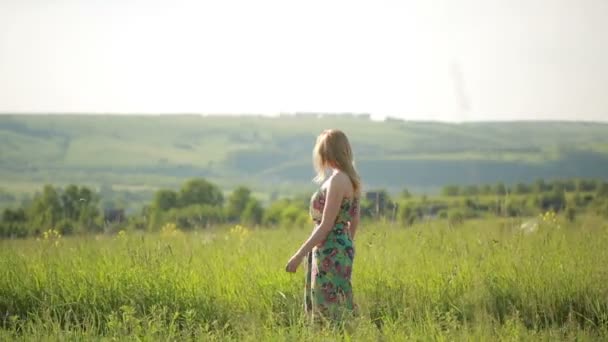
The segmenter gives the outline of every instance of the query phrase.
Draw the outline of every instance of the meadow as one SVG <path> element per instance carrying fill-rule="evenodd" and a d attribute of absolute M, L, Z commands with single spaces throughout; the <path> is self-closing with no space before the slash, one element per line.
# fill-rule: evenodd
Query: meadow
<path fill-rule="evenodd" d="M 302 311 L 304 268 L 291 275 L 284 271 L 285 263 L 310 231 L 288 226 L 272 229 L 235 226 L 185 232 L 168 223 L 157 233 L 120 232 L 115 234 L 61 237 L 56 231 L 48 231 L 36 238 L 0 241 L 0 340 L 171 340 L 298 341 L 339 340 L 372 341 L 434 340 L 438 341 L 603 340 L 608 338 L 608 222 L 591 214 L 570 222 L 549 212 L 538 219 L 538 229 L 532 232 L 520 230 L 521 218 L 487 218 L 454 225 L 445 220 L 427 220 L 406 228 L 389 222 L 364 221 L 357 236 L 353 284 L 360 315 L 344 331 L 312 329 Z"/>

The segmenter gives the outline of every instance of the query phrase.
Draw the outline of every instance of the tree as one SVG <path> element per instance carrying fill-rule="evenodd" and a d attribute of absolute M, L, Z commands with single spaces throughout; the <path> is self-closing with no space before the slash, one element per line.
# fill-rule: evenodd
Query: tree
<path fill-rule="evenodd" d="M 35 231 L 45 230 L 53 228 L 61 221 L 65 227 L 68 224 L 62 221 L 79 222 L 82 229 L 89 230 L 97 228 L 95 220 L 99 217 L 98 202 L 98 196 L 95 195 L 92 190 L 84 186 L 68 185 L 64 191 L 57 189 L 50 185 L 45 185 L 41 194 L 36 195 L 28 209 L 28 216 L 32 218 L 30 224 Z M 74 231 L 70 228 L 69 232 Z"/>
<path fill-rule="evenodd" d="M 2 218 L 0 222 L 0 237 L 26 237 L 30 232 L 27 225 L 27 217 L 25 212 L 22 207 L 14 210 L 12 209 L 6 209 L 3 211 Z"/>
<path fill-rule="evenodd" d="M 59 194 L 61 210 L 61 215 L 62 219 L 81 223 L 81 225 L 87 226 L 91 225 L 93 220 L 97 218 L 99 214 L 97 207 L 98 201 L 98 196 L 96 196 L 92 190 L 85 186 L 78 187 L 77 185 L 70 184 Z"/>
<path fill-rule="evenodd" d="M 81 186 L 79 190 L 79 200 L 84 202 L 87 203 L 91 203 L 94 201 L 96 202 L 97 200 L 95 195 L 91 189 L 87 187 L 83 186 Z"/>
<path fill-rule="evenodd" d="M 494 189 L 494 192 L 496 195 L 503 196 L 507 194 L 507 190 L 505 184 L 501 182 L 497 183 Z"/>
<path fill-rule="evenodd" d="M 565 191 L 558 189 L 555 190 L 548 193 L 540 194 L 537 199 L 537 204 L 542 211 L 552 210 L 557 212 L 563 210 L 566 206 L 566 200 Z"/>
<path fill-rule="evenodd" d="M 92 190 L 87 187 L 82 186 L 79 190 L 79 202 L 77 210 L 78 216 L 78 220 L 80 224 L 81 228 L 87 231 L 97 231 L 101 229 L 101 226 L 97 224 L 96 220 L 99 218 L 100 214 L 98 206 L 99 198 L 94 194 Z"/>
<path fill-rule="evenodd" d="M 420 217 L 419 209 L 412 206 L 412 205 L 404 203 L 400 203 L 398 210 L 397 217 L 398 221 L 405 226 L 410 226 Z"/>
<path fill-rule="evenodd" d="M 475 185 L 467 185 L 462 191 L 462 195 L 469 196 L 474 196 L 479 194 L 479 188 Z"/>
<path fill-rule="evenodd" d="M 178 207 L 178 196 L 175 191 L 164 189 L 160 190 L 156 191 L 153 202 L 153 207 L 158 210 L 162 211 L 166 211 L 170 209 Z"/>
<path fill-rule="evenodd" d="M 529 186 L 523 183 L 517 183 L 514 187 L 514 193 L 517 194 L 527 194 L 531 192 L 531 190 Z"/>
<path fill-rule="evenodd" d="M 71 220 L 77 220 L 79 215 L 79 205 L 80 196 L 78 186 L 71 184 L 62 192 L 60 196 L 61 204 L 63 211 L 63 218 Z"/>
<path fill-rule="evenodd" d="M 481 186 L 480 190 L 480 194 L 487 195 L 491 195 L 492 193 L 492 188 L 489 184 L 485 184 Z"/>
<path fill-rule="evenodd" d="M 302 225 L 310 223 L 308 211 L 297 204 L 298 203 L 288 199 L 282 199 L 272 203 L 264 212 L 263 215 L 262 222 L 266 225 L 274 226 L 279 225 L 287 226 L 288 227 L 296 225 L 302 226 Z"/>
<path fill-rule="evenodd" d="M 227 216 L 228 220 L 235 221 L 239 220 L 243 214 L 244 209 L 248 204 L 251 198 L 251 192 L 249 188 L 242 186 L 238 186 L 232 193 L 228 199 L 227 208 Z"/>
<path fill-rule="evenodd" d="M 62 208 L 58 192 L 52 185 L 45 185 L 41 194 L 35 196 L 29 211 L 30 211 L 28 216 L 33 217 L 32 224 L 36 230 L 46 230 L 51 228 L 62 218 Z"/>
<path fill-rule="evenodd" d="M 579 179 L 576 184 L 577 190 L 580 192 L 591 192 L 596 191 L 598 186 L 598 182 L 594 180 L 591 180 Z"/>
<path fill-rule="evenodd" d="M 2 222 L 12 223 L 15 222 L 26 222 L 27 219 L 25 211 L 21 208 L 15 209 L 16 210 L 6 208 L 8 209 L 4 209 L 2 217 Z"/>
<path fill-rule="evenodd" d="M 215 185 L 203 179 L 193 179 L 184 184 L 179 193 L 179 206 L 184 207 L 196 204 L 205 204 L 213 206 L 221 206 L 224 200 L 223 195 L 219 188 Z"/>
<path fill-rule="evenodd" d="M 460 194 L 460 190 L 458 186 L 456 185 L 446 185 L 442 190 L 442 194 L 445 196 L 457 196 Z"/>
<path fill-rule="evenodd" d="M 290 201 L 286 199 L 277 200 L 272 202 L 265 211 L 263 217 L 263 221 L 264 225 L 269 225 L 271 226 L 280 224 L 281 218 L 281 214 L 284 209 L 290 205 Z"/>
<path fill-rule="evenodd" d="M 181 229 L 188 230 L 198 228 L 203 228 L 224 222 L 224 213 L 221 207 L 204 204 L 195 204 L 187 207 L 171 209 L 163 215 L 164 219 L 157 223 L 161 225 L 168 222 L 174 223 Z"/>
<path fill-rule="evenodd" d="M 309 218 L 308 213 L 296 205 L 290 204 L 281 212 L 281 216 L 280 221 L 283 226 L 298 226 L 302 227 L 309 222 Z"/>
<path fill-rule="evenodd" d="M 264 211 L 259 201 L 252 197 L 248 201 L 242 213 L 241 217 L 241 221 L 246 224 L 255 225 L 259 225 L 262 221 Z"/>
<path fill-rule="evenodd" d="M 576 183 L 574 179 L 564 179 L 566 180 L 562 180 L 561 183 L 565 191 L 569 192 L 573 192 L 576 191 L 577 186 Z"/>

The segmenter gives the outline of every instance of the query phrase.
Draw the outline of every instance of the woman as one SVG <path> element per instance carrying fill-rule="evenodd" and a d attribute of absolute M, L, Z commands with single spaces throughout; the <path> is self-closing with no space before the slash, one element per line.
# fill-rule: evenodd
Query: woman
<path fill-rule="evenodd" d="M 360 178 L 353 164 L 353 154 L 348 139 L 342 131 L 333 129 L 322 132 L 318 137 L 313 152 L 313 162 L 318 175 L 315 179 L 321 185 L 311 198 L 310 214 L 315 224 L 313 232 L 289 261 L 286 267 L 287 272 L 295 272 L 302 259 L 307 256 L 307 271 L 305 293 L 305 309 L 316 321 L 320 319 L 336 322 L 341 320 L 345 314 L 351 313 L 355 309 L 351 281 L 351 277 L 354 255 L 353 241 L 356 233 L 359 217 Z M 325 173 L 328 169 L 332 171 L 330 177 L 325 181 Z"/>

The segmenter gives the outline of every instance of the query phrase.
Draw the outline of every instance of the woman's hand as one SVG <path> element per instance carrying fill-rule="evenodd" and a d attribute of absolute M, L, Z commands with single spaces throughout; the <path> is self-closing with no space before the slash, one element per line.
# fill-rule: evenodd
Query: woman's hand
<path fill-rule="evenodd" d="M 293 255 L 286 265 L 286 272 L 293 273 L 295 273 L 297 269 L 297 268 L 301 262 L 303 257 L 298 254 Z"/>

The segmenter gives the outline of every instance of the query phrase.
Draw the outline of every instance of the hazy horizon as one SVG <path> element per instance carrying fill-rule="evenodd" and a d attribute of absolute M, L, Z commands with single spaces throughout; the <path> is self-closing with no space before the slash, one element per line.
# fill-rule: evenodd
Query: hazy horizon
<path fill-rule="evenodd" d="M 608 2 L 599 0 L 572 1 L 560 0 L 514 0 L 352 1 L 292 3 L 278 0 L 205 2 L 195 1 L 82 1 L 0 0 L 0 97 L 0 113 L 132 114 L 145 115 L 169 114 L 274 115 L 299 112 L 340 113 L 368 113 L 377 119 L 389 116 L 407 120 L 453 122 L 538 120 L 608 122 L 608 62 L 608 24 Z"/>
<path fill-rule="evenodd" d="M 0 116 L 22 115 L 41 116 L 47 115 L 58 116 L 103 116 L 107 115 L 114 116 L 189 116 L 212 117 L 236 117 L 259 116 L 271 118 L 279 118 L 283 116 L 290 116 L 303 113 L 308 114 L 331 115 L 369 115 L 371 121 L 384 121 L 388 119 L 397 119 L 409 122 L 425 122 L 455 124 L 464 123 L 499 123 L 503 122 L 507 123 L 522 122 L 553 122 L 576 123 L 596 123 L 604 125 L 608 125 L 608 118 L 595 119 L 575 118 L 564 118 L 560 119 L 544 118 L 516 118 L 508 119 L 494 118 L 485 119 L 453 120 L 427 119 L 419 117 L 406 117 L 386 115 L 381 115 L 369 113 L 333 112 L 295 112 L 273 113 L 221 113 L 217 114 L 211 113 L 189 113 L 185 112 L 181 113 L 122 113 L 118 112 L 106 113 L 101 112 L 95 113 L 91 112 L 87 113 L 81 112 L 14 112 L 0 112 Z"/>

